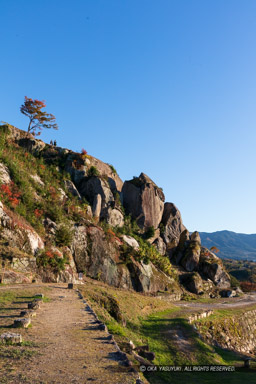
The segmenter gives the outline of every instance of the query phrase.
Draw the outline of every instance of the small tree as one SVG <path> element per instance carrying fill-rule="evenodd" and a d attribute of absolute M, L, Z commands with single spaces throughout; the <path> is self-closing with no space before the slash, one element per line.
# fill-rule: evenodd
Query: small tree
<path fill-rule="evenodd" d="M 217 253 L 219 252 L 219 250 L 216 246 L 212 246 L 210 249 L 212 252 Z"/>
<path fill-rule="evenodd" d="M 41 109 L 46 107 L 46 106 L 45 102 L 36 99 L 34 100 L 25 96 L 25 100 L 23 105 L 21 106 L 20 111 L 25 115 L 29 117 L 29 121 L 28 130 L 26 130 L 34 135 L 40 135 L 43 128 L 52 128 L 57 130 L 58 126 L 55 122 L 55 116 L 44 111 Z M 39 132 L 36 133 L 37 129 Z"/>

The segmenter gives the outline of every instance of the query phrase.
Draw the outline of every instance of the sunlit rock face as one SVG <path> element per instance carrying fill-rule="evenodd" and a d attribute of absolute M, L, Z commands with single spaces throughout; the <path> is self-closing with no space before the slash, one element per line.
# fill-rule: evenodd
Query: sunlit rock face
<path fill-rule="evenodd" d="M 141 172 L 140 176 L 129 181 L 125 181 L 122 191 L 123 204 L 127 214 L 131 214 L 132 218 L 136 219 L 137 223 L 142 229 L 146 229 L 152 227 L 157 228 L 161 222 L 164 208 L 164 203 L 165 197 L 162 191 L 148 176 Z"/>

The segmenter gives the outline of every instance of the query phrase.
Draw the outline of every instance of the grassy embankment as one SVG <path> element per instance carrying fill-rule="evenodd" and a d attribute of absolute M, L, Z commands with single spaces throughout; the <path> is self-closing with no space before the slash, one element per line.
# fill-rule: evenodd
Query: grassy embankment
<path fill-rule="evenodd" d="M 154 363 L 158 365 L 206 365 L 210 364 L 243 366 L 243 362 L 237 354 L 207 344 L 202 341 L 192 326 L 187 321 L 188 314 L 185 309 L 181 309 L 173 304 L 148 296 L 129 291 L 117 289 L 98 283 L 90 282 L 79 288 L 92 306 L 100 319 L 106 323 L 110 332 L 115 335 L 116 340 L 123 350 L 129 353 L 128 343 L 131 339 L 136 346 L 148 344 L 150 351 L 154 352 L 156 356 Z M 225 383 L 240 384 L 246 380 L 250 381 L 253 374 L 244 372 L 213 373 L 199 372 L 177 372 L 169 373 L 159 372 L 154 374 L 147 374 L 146 378 L 151 384 L 174 383 L 184 381 L 191 383 L 215 383 L 224 379 Z M 212 316 L 215 321 L 232 315 L 235 311 L 216 310 Z M 129 357 L 135 362 L 130 353 Z M 235 313 L 240 313 L 238 308 Z"/>

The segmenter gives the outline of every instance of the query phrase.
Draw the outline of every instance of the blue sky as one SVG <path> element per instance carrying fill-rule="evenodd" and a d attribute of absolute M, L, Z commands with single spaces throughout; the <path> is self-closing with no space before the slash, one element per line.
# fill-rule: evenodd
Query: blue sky
<path fill-rule="evenodd" d="M 256 32 L 256 0 L 76 0 L 72 1 L 62 0 L 0 0 L 1 21 L 0 26 L 0 120 L 6 121 L 22 129 L 27 129 L 28 119 L 18 111 L 26 96 L 46 101 L 47 112 L 55 114 L 60 131 L 46 130 L 40 138 L 48 142 L 55 138 L 58 145 L 80 151 L 83 147 L 92 155 L 115 166 L 123 181 L 145 172 L 164 190 L 166 200 L 175 203 L 180 210 L 185 224 L 189 230 L 212 231 L 226 229 L 244 233 L 256 233 L 256 152 L 255 148 L 256 140 L 256 52 L 255 48 Z"/>

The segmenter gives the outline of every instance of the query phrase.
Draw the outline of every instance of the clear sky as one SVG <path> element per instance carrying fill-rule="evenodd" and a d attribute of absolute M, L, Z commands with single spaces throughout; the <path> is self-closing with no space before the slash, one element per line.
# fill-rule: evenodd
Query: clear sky
<path fill-rule="evenodd" d="M 55 114 L 60 131 L 46 130 L 40 137 L 47 142 L 55 138 L 58 145 L 80 151 L 83 147 L 92 155 L 114 165 L 123 181 L 139 175 L 142 171 L 152 178 L 164 191 L 167 201 L 175 203 L 180 210 L 185 224 L 190 231 L 213 231 L 225 229 L 245 233 L 256 233 L 256 56 L 256 0 L 250 0 L 24 0 L 0 0 L 0 119 L 23 129 L 27 129 L 28 119 L 18 111 L 26 96 L 46 101 L 47 112 Z"/>

